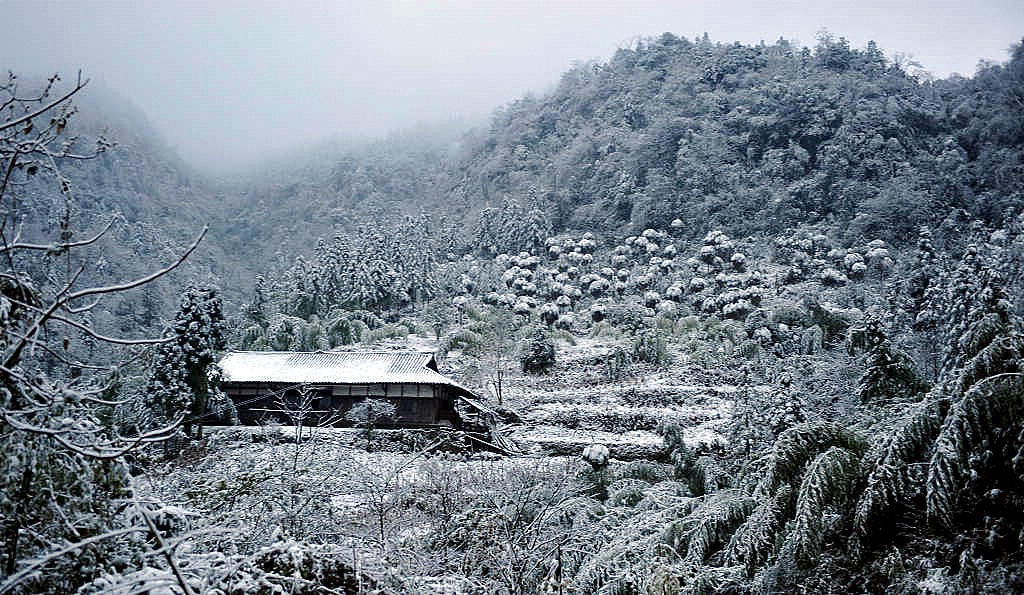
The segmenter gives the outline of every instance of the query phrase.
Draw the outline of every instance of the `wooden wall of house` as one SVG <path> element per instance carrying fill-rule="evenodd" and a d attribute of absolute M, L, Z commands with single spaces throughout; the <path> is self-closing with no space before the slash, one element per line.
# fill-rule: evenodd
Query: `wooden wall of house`
<path fill-rule="evenodd" d="M 440 385 L 387 383 L 389 384 L 318 385 L 308 387 L 308 406 L 311 414 L 304 423 L 324 423 L 332 425 L 351 425 L 344 418 L 345 413 L 356 404 L 368 399 L 380 399 L 395 404 L 397 417 L 395 426 L 458 425 L 459 418 L 454 406 L 454 392 L 448 387 Z M 237 406 L 240 424 L 253 425 L 273 420 L 290 425 L 286 409 L 299 409 L 302 397 L 293 385 L 258 383 L 241 383 L 225 382 L 221 387 Z"/>

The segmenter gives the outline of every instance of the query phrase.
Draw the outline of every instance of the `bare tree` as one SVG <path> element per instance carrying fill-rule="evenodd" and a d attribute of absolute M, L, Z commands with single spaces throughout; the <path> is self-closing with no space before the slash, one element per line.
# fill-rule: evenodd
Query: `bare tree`
<path fill-rule="evenodd" d="M 7 495 L 2 506 L 4 570 L 0 591 L 44 589 L 31 581 L 46 580 L 38 571 L 85 547 L 95 552 L 105 539 L 136 531 L 147 532 L 149 527 L 113 526 L 118 502 L 131 497 L 123 457 L 133 449 L 171 437 L 181 420 L 147 431 L 115 427 L 108 412 L 125 403 L 109 396 L 111 372 L 145 353 L 143 349 L 165 339 L 112 337 L 93 328 L 89 314 L 104 298 L 147 285 L 177 268 L 197 247 L 206 229 L 170 265 L 144 276 L 110 284 L 84 285 L 98 261 L 97 244 L 120 217 L 114 214 L 97 229 L 84 232 L 75 225 L 75 198 L 71 183 L 61 170 L 62 163 L 92 159 L 111 146 L 102 136 L 87 150 L 79 150 L 80 139 L 68 135 L 68 124 L 75 111 L 69 100 L 89 83 L 79 75 L 70 89 L 58 93 L 59 77 L 53 76 L 33 92 L 24 92 L 13 73 L 0 86 L 0 262 L 0 410 L 0 439 L 5 457 L 0 462 L 0 491 Z M 73 335 L 118 348 L 124 356 L 119 363 L 94 362 L 71 349 Z M 96 572 L 96 568 L 67 567 L 59 584 L 45 586 L 45 590 L 72 590 Z M 42 211 L 56 216 L 52 226 L 33 219 Z M 45 209 L 31 208 L 40 195 L 53 202 Z"/>

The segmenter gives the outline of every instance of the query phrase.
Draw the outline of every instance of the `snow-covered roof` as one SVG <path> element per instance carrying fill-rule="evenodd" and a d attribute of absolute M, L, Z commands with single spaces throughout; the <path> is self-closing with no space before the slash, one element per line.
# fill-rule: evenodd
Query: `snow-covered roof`
<path fill-rule="evenodd" d="M 429 352 L 405 351 L 297 352 L 247 351 L 237 351 L 226 354 L 219 363 L 225 382 L 240 382 L 351 384 L 392 383 L 437 384 L 457 387 L 468 393 L 466 389 L 434 370 L 434 355 Z"/>

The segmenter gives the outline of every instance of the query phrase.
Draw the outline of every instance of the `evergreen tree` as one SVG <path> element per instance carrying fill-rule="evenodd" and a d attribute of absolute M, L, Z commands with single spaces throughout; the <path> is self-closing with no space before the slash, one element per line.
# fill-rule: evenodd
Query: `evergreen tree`
<path fill-rule="evenodd" d="M 893 346 L 887 336 L 881 316 L 873 315 L 868 319 L 864 333 L 864 339 L 867 346 L 866 369 L 859 382 L 857 392 L 861 403 L 874 402 L 884 400 L 899 400 L 911 398 L 928 390 L 927 384 L 920 378 L 915 369 L 913 361 L 909 356 Z"/>
<path fill-rule="evenodd" d="M 554 365 L 555 361 L 555 347 L 545 332 L 541 328 L 534 336 L 529 346 L 529 350 L 524 354 L 521 360 L 522 369 L 525 372 L 537 374 L 547 372 L 550 367 Z"/>
<path fill-rule="evenodd" d="M 949 306 L 946 313 L 945 338 L 944 342 L 946 350 L 944 360 L 945 367 L 948 367 L 959 351 L 959 339 L 963 336 L 971 322 L 970 316 L 982 271 L 982 266 L 977 244 L 969 244 L 966 249 L 953 275 L 947 291 L 946 302 Z"/>
<path fill-rule="evenodd" d="M 216 352 L 225 348 L 226 327 L 222 311 L 221 301 L 216 288 L 191 286 L 184 292 L 168 341 L 159 347 L 153 362 L 146 394 L 147 403 L 157 422 L 164 423 L 183 417 L 186 434 L 191 435 L 194 426 L 197 438 L 202 438 L 202 425 L 210 401 L 221 399 L 217 382 L 211 382 L 211 369 L 216 359 Z"/>
<path fill-rule="evenodd" d="M 1024 530 L 1024 520 L 1019 503 L 1024 496 L 1024 481 L 1019 473 L 1024 434 L 1020 432 L 1024 416 L 1024 326 L 1011 310 L 998 273 L 987 270 L 980 280 L 979 298 L 969 307 L 961 307 L 965 321 L 971 321 L 958 340 L 942 374 L 943 381 L 930 392 L 924 402 L 910 410 L 869 458 L 866 466 L 872 469 L 857 507 L 855 527 L 859 535 L 869 536 L 875 533 L 880 521 L 896 509 L 919 509 L 919 495 L 924 492 L 926 513 L 933 524 L 942 529 L 964 528 L 983 523 L 981 534 L 993 535 L 1001 531 L 997 526 L 1012 527 L 1014 531 Z M 982 503 L 988 512 L 983 518 L 974 513 Z M 926 476 L 920 469 L 922 461 L 927 464 Z M 998 547 L 1008 547 L 1004 541 Z"/>
<path fill-rule="evenodd" d="M 266 281 L 262 275 L 257 275 L 255 281 L 252 301 L 246 307 L 244 312 L 247 319 L 252 323 L 262 327 L 266 325 L 267 321 L 267 314 L 266 310 L 267 306 L 266 286 Z"/>
<path fill-rule="evenodd" d="M 910 314 L 913 318 L 913 328 L 918 331 L 932 331 L 939 327 L 942 314 L 941 309 L 943 293 L 943 275 L 938 256 L 932 244 L 932 236 L 930 230 L 926 227 L 922 227 L 919 233 L 918 242 L 918 248 L 913 271 L 908 283 L 908 294 L 912 301 Z"/>

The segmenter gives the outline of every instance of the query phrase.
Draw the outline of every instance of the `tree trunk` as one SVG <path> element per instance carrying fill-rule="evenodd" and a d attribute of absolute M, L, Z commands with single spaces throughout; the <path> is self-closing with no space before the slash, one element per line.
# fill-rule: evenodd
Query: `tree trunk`
<path fill-rule="evenodd" d="M 4 573 L 8 576 L 14 574 L 17 565 L 19 536 L 21 525 L 20 521 L 25 511 L 25 505 L 29 495 L 33 478 L 33 472 L 31 467 L 27 467 L 22 473 L 21 484 L 17 497 L 15 510 L 5 529 L 5 544 L 7 552 L 7 559 Z"/>

